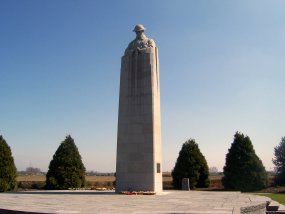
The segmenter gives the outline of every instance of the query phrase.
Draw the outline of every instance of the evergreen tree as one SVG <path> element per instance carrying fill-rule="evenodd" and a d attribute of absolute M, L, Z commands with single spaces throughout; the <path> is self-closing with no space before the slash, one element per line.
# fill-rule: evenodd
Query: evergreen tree
<path fill-rule="evenodd" d="M 278 185 L 284 185 L 285 183 L 285 138 L 284 136 L 281 140 L 280 144 L 274 148 L 274 156 L 275 156 L 273 160 L 272 160 L 275 166 L 275 170 L 276 174 L 275 179 L 275 184 Z"/>
<path fill-rule="evenodd" d="M 259 190 L 267 186 L 267 174 L 262 162 L 255 153 L 252 143 L 249 137 L 237 132 L 234 137 L 234 140 L 226 156 L 226 163 L 224 167 L 224 177 L 221 179 L 225 189 L 231 190 L 246 191 L 252 191 Z"/>
<path fill-rule="evenodd" d="M 16 169 L 12 155 L 11 150 L 9 146 L 6 142 L 4 138 L 0 134 L 0 192 L 7 191 L 9 191 L 15 189 L 17 183 L 16 180 Z"/>
<path fill-rule="evenodd" d="M 50 163 L 49 168 L 46 177 L 46 189 L 58 189 L 79 188 L 85 186 L 85 168 L 82 162 L 81 157 L 77 148 L 71 136 L 67 136 L 65 140 L 61 144 L 55 153 Z"/>
<path fill-rule="evenodd" d="M 208 187 L 210 182 L 209 181 L 209 171 L 206 159 L 200 151 L 197 143 L 193 139 L 189 139 L 191 140 L 187 140 L 183 145 L 182 148 L 179 153 L 175 166 L 172 172 L 173 182 L 174 187 L 178 189 L 181 189 L 182 181 L 183 178 L 189 178 L 189 181 L 191 189 L 198 187 Z"/>

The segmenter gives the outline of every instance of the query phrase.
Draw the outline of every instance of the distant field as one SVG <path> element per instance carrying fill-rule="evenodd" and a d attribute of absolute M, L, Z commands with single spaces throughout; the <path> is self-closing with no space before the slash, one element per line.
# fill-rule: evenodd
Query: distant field
<path fill-rule="evenodd" d="M 38 181 L 44 182 L 46 179 L 47 178 L 43 175 L 27 175 L 23 176 L 18 176 L 17 179 L 18 182 L 28 181 L 29 182 L 40 182 Z M 113 176 L 86 176 L 86 180 L 92 182 L 111 182 L 115 181 L 115 177 Z"/>
<path fill-rule="evenodd" d="M 18 184 L 18 188 L 21 189 L 43 189 L 45 184 L 45 175 L 19 175 L 17 178 Z M 86 176 L 87 186 L 92 188 L 95 187 L 100 187 L 113 188 L 114 186 L 115 176 Z M 223 189 L 223 186 L 221 181 L 222 177 L 222 175 L 212 175 L 208 178 L 210 178 L 210 184 L 209 188 L 205 188 L 208 190 L 216 190 Z M 168 189 L 173 189 L 172 180 L 170 173 L 164 173 L 163 176 L 163 189 L 167 190 Z M 275 189 L 277 190 L 271 188 L 267 188 L 267 190 L 263 190 L 263 192 L 271 192 L 273 193 L 280 192 L 280 188 Z M 271 185 L 273 181 L 273 177 L 269 175 L 269 186 Z M 285 192 L 285 187 L 283 191 Z M 281 195 L 284 197 L 285 195 Z M 205 189 L 200 189 L 203 190 Z"/>
<path fill-rule="evenodd" d="M 17 177 L 17 181 L 45 181 L 46 177 L 43 175 L 26 175 L 24 176 L 19 176 Z M 105 182 L 111 182 L 115 181 L 115 177 L 113 176 L 86 176 L 86 180 L 89 181 L 94 182 L 92 181 Z M 170 176 L 163 176 L 163 181 L 172 181 L 172 177 Z M 221 180 L 221 176 L 210 176 L 210 180 Z"/>
<path fill-rule="evenodd" d="M 20 175 L 22 176 L 17 176 L 17 181 L 20 182 L 24 182 L 22 181 L 26 182 L 24 181 L 30 182 L 34 182 L 45 181 L 46 179 L 47 178 L 43 175 L 26 175 L 24 176 Z"/>
<path fill-rule="evenodd" d="M 44 181 L 46 180 L 46 177 L 43 175 L 34 175 L 36 176 L 30 175 L 26 175 L 24 176 L 18 176 L 17 179 L 18 182 L 25 181 L 33 182 Z M 86 176 L 86 180 L 92 182 L 111 182 L 115 181 L 115 177 L 113 176 Z M 163 177 L 163 180 L 166 181 L 172 181 L 172 177 Z"/>
<path fill-rule="evenodd" d="M 34 184 L 35 188 L 44 186 L 45 179 L 45 175 L 22 175 L 17 177 L 17 180 L 22 188 L 28 188 Z M 114 180 L 115 182 L 115 176 L 86 176 L 87 186 L 108 187 L 114 186 L 113 185 Z M 215 188 L 217 189 L 222 188 L 221 181 L 221 176 L 210 176 L 211 184 L 210 188 Z M 172 183 L 172 178 L 170 175 L 166 175 L 164 176 L 163 177 L 163 188 L 166 189 L 171 189 L 173 188 Z"/>

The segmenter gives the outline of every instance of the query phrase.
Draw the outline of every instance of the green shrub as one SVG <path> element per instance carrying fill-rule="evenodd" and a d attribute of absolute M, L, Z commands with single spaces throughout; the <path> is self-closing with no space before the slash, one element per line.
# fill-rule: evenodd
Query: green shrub
<path fill-rule="evenodd" d="M 0 137 L 0 192 L 15 190 L 17 182 L 16 181 L 16 169 L 10 148 L 2 136 L 1 134 Z"/>
<path fill-rule="evenodd" d="M 178 189 L 181 189 L 182 183 L 182 179 L 185 178 L 189 178 L 190 187 L 193 188 L 200 187 L 198 188 L 204 187 L 208 187 L 210 183 L 209 178 L 209 171 L 206 159 L 205 158 L 202 153 L 201 153 L 197 143 L 192 139 L 190 139 L 183 144 L 182 148 L 179 153 L 175 166 L 172 172 L 173 182 L 174 187 Z"/>
<path fill-rule="evenodd" d="M 285 138 L 284 136 L 281 140 L 280 144 L 274 148 L 274 157 L 273 162 L 275 166 L 275 170 L 276 174 L 274 180 L 274 184 L 277 185 L 281 185 L 281 186 L 285 185 Z"/>
<path fill-rule="evenodd" d="M 267 174 L 262 162 L 255 153 L 252 143 L 249 137 L 244 135 L 237 132 L 234 137 L 234 140 L 226 156 L 226 163 L 224 167 L 224 177 L 222 178 L 222 182 L 225 189 L 231 190 L 246 191 L 252 191 L 259 190 L 267 186 Z"/>
<path fill-rule="evenodd" d="M 85 179 L 85 168 L 82 162 L 81 157 L 77 148 L 71 136 L 67 136 L 65 140 L 61 144 L 54 155 L 50 163 L 48 171 L 46 177 L 46 189 L 58 189 L 79 188 L 84 187 L 86 182 Z"/>

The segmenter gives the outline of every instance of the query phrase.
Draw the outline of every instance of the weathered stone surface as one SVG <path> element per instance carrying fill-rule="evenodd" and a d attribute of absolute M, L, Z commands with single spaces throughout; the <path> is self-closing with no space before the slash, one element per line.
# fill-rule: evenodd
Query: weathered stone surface
<path fill-rule="evenodd" d="M 184 190 L 189 191 L 190 189 L 189 178 L 183 178 L 182 181 L 182 190 Z"/>
<path fill-rule="evenodd" d="M 275 201 L 271 201 L 267 207 L 267 211 L 277 211 L 279 208 L 280 204 L 279 203 Z"/>
<path fill-rule="evenodd" d="M 78 191 L 37 191 L 35 192 L 5 193 L 0 193 L 0 211 L 7 212 L 2 210 L 13 210 L 38 213 L 104 213 L 158 213 L 162 214 L 173 213 L 204 214 L 234 214 L 245 213 L 258 214 L 262 213 L 265 214 L 264 207 L 267 201 L 271 200 L 265 197 L 247 194 L 242 194 L 238 192 L 219 192 L 185 191 L 171 191 L 165 192 L 159 195 L 120 195 L 113 192 Z"/>
<path fill-rule="evenodd" d="M 153 40 L 149 39 L 141 32 L 137 33 L 137 38 L 130 43 L 126 50 L 121 62 L 120 96 L 119 103 L 118 131 L 117 144 L 116 182 L 116 192 L 127 191 L 153 191 L 158 193 L 162 191 L 161 146 L 160 113 L 160 100 L 159 73 L 158 50 Z"/>

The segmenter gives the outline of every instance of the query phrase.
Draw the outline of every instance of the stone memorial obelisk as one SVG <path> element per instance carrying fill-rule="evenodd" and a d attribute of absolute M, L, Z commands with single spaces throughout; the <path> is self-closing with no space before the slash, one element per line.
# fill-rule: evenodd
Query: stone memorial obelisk
<path fill-rule="evenodd" d="M 157 193 L 162 192 L 162 173 L 161 136 L 160 103 L 159 68 L 158 53 L 158 49 L 155 44 L 155 42 L 144 34 L 145 27 L 139 24 L 135 26 L 134 32 L 136 33 L 136 37 L 127 47 L 121 61 L 120 93 L 119 102 L 118 130 L 117 141 L 116 183 L 116 192 L 129 191 L 149 191 Z"/>

